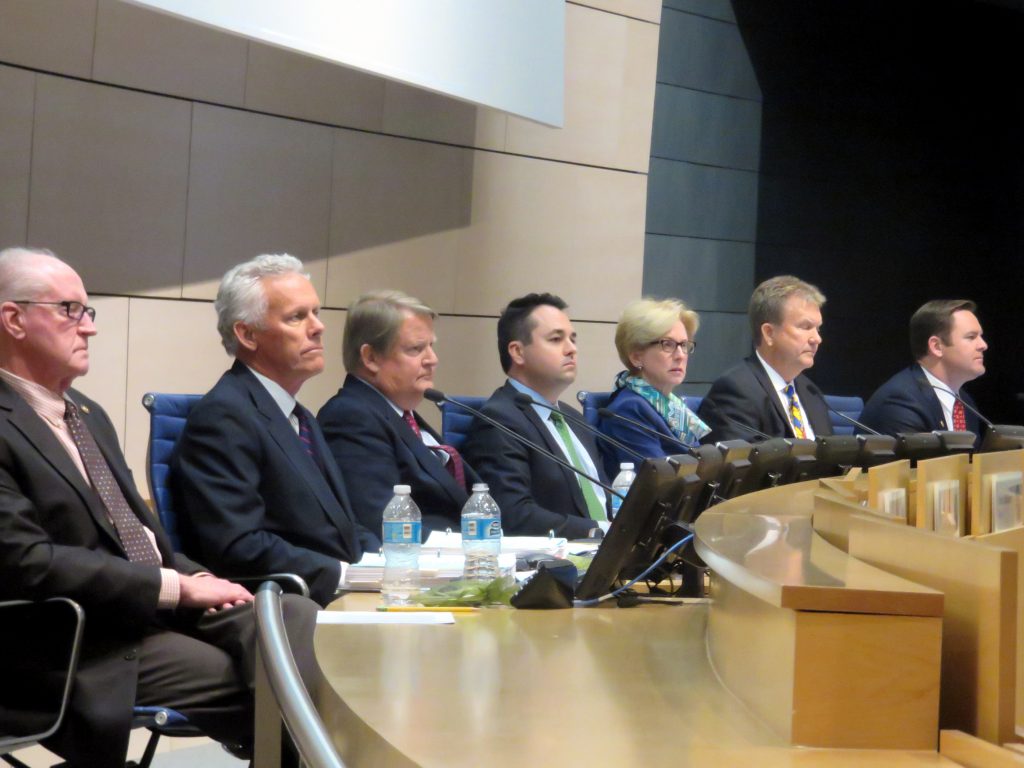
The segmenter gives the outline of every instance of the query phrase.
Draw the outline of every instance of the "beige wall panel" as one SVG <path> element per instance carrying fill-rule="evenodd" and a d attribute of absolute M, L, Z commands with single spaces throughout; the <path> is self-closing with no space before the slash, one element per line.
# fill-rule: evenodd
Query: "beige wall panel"
<path fill-rule="evenodd" d="M 289 252 L 308 262 L 317 289 L 323 296 L 325 279 L 331 181 L 332 129 L 321 126 L 197 103 L 194 112 L 183 294 L 190 298 L 214 299 L 222 274 L 233 265 L 261 253 Z"/>
<path fill-rule="evenodd" d="M 608 392 L 613 389 L 614 377 L 624 367 L 618 359 L 614 343 L 615 323 L 573 322 L 577 333 L 578 371 L 576 383 L 564 394 L 563 399 L 577 405 L 576 393 L 580 390 Z M 574 307 L 570 306 L 569 311 L 571 317 L 575 315 Z"/>
<path fill-rule="evenodd" d="M 97 311 L 97 334 L 89 341 L 90 366 L 88 374 L 75 382 L 73 386 L 101 404 L 111 418 L 123 449 L 125 442 L 126 395 L 129 299 L 124 297 L 91 296 L 89 302 Z M 144 483 L 144 476 L 136 476 L 136 481 Z"/>
<path fill-rule="evenodd" d="M 35 77 L 31 72 L 0 66 L 0 164 L 0 247 L 26 243 L 27 225 Z"/>
<path fill-rule="evenodd" d="M 251 41 L 249 51 L 245 106 L 251 109 L 349 127 L 373 130 L 381 130 L 384 95 L 384 80 L 355 70 Z"/>
<path fill-rule="evenodd" d="M 574 319 L 617 321 L 623 306 L 641 293 L 646 193 L 646 176 L 477 151 L 473 171 L 472 222 L 460 235 L 455 313 L 462 314 L 494 314 L 512 297 L 540 289 L 558 293 L 569 303 Z"/>
<path fill-rule="evenodd" d="M 88 78 L 91 72 L 97 0 L 0 0 L 0 60 L 53 72 Z"/>
<path fill-rule="evenodd" d="M 574 5 L 585 6 L 655 23 L 660 23 L 662 0 L 570 0 L 567 7 Z"/>
<path fill-rule="evenodd" d="M 472 178 L 476 153 L 456 147 L 348 131 L 336 131 L 327 305 L 346 307 L 353 298 L 369 288 L 395 288 L 409 291 L 441 312 L 451 312 L 455 282 L 455 254 L 459 241 L 459 231 L 470 224 Z"/>
<path fill-rule="evenodd" d="M 386 81 L 384 102 L 383 131 L 386 133 L 485 149 L 504 150 L 508 115 L 499 111 L 475 105 L 428 91 L 392 81 Z"/>
<path fill-rule="evenodd" d="M 97 18 L 93 78 L 100 81 L 115 83 L 157 92 L 224 104 L 241 106 L 244 101 L 247 52 L 247 42 L 243 39 L 126 3 L 121 0 L 99 0 Z"/>
<path fill-rule="evenodd" d="M 509 152 L 643 172 L 648 170 L 653 117 L 659 26 L 578 6 L 568 5 L 566 9 L 566 54 L 565 122 L 563 128 L 555 129 L 519 117 L 509 116 L 506 148 Z"/>
<path fill-rule="evenodd" d="M 126 455 L 144 496 L 150 496 L 145 479 L 145 460 L 149 431 L 149 416 L 141 404 L 142 396 L 149 391 L 202 394 L 209 390 L 234 361 L 223 350 L 216 328 L 216 315 L 211 302 L 178 302 L 131 298 L 130 336 L 127 341 L 129 363 L 127 377 Z M 324 337 L 326 366 L 324 373 L 306 383 L 300 393 L 299 399 L 315 413 L 338 388 L 343 377 L 340 348 L 345 313 L 340 311 L 324 311 L 321 316 L 326 326 Z"/>
<path fill-rule="evenodd" d="M 184 242 L 191 105 L 183 101 L 43 75 L 37 81 L 28 240 L 52 248 L 73 263 L 92 292 L 179 296 Z"/>

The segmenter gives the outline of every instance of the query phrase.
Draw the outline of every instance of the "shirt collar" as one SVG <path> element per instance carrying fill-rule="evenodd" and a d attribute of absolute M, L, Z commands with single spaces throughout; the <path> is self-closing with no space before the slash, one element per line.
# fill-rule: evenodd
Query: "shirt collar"
<path fill-rule="evenodd" d="M 944 409 L 952 412 L 956 399 L 953 394 L 954 390 L 944 382 L 936 377 L 923 366 L 920 367 L 940 402 L 944 407 Z"/>
<path fill-rule="evenodd" d="M 383 398 L 388 405 L 400 416 L 404 417 L 404 410 L 400 408 L 383 393 L 372 384 L 365 379 L 354 374 L 351 374 L 356 378 Z"/>
<path fill-rule="evenodd" d="M 20 395 L 40 417 L 54 424 L 63 424 L 66 410 L 66 404 L 70 399 L 58 394 L 39 384 L 20 377 L 5 369 L 0 368 L 0 377 Z"/>
<path fill-rule="evenodd" d="M 250 367 L 246 366 L 248 369 L 264 387 L 286 417 L 290 418 L 296 406 L 296 398 L 286 391 L 281 385 Z"/>
<path fill-rule="evenodd" d="M 534 390 L 516 379 L 510 377 L 507 382 L 519 392 L 528 396 L 534 401 L 533 409 L 538 416 L 543 421 L 550 420 L 552 411 L 549 409 L 553 407 L 558 410 L 557 403 L 549 403 L 544 397 Z M 536 403 L 548 404 L 548 409 Z"/>
<path fill-rule="evenodd" d="M 789 386 L 790 382 L 786 382 L 784 378 L 761 356 L 759 352 L 755 350 L 755 354 L 768 375 L 774 389 L 777 392 L 784 390 Z"/>

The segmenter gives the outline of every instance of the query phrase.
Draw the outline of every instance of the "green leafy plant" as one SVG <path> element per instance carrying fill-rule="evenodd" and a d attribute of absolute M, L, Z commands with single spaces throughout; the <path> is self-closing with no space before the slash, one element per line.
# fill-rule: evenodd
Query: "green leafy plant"
<path fill-rule="evenodd" d="M 436 587 L 412 597 L 413 601 L 425 606 L 437 607 L 458 606 L 509 605 L 511 597 L 518 591 L 519 585 L 513 581 L 502 576 L 489 582 L 458 580 Z"/>

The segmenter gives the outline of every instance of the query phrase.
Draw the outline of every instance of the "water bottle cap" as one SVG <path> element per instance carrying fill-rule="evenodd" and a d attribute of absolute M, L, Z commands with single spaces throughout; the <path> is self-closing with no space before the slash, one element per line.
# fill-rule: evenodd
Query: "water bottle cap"
<path fill-rule="evenodd" d="M 483 492 L 489 492 L 489 488 L 488 484 L 484 483 L 475 483 L 472 487 L 472 493 Z"/>
<path fill-rule="evenodd" d="M 620 470 L 634 470 L 634 464 L 631 462 L 624 462 L 620 464 Z"/>
<path fill-rule="evenodd" d="M 396 485 L 392 488 L 395 495 L 407 495 L 411 494 L 411 487 L 408 485 Z"/>

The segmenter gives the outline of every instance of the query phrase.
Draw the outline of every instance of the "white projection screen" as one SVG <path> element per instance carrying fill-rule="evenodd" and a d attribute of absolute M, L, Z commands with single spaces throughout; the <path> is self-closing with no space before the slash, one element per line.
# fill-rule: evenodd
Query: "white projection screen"
<path fill-rule="evenodd" d="M 531 119 L 557 128 L 563 125 L 565 0 L 123 0 L 234 34 Z"/>

